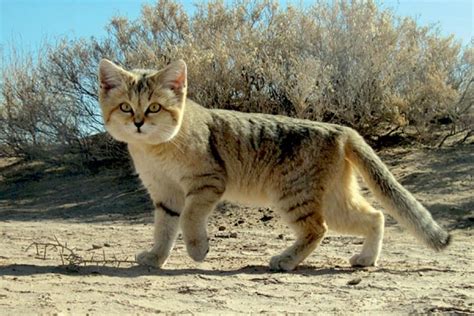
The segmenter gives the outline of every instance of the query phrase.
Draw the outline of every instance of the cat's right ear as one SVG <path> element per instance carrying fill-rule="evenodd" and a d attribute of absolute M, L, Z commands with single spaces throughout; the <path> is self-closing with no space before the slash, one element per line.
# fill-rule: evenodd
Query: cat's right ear
<path fill-rule="evenodd" d="M 100 89 L 106 93 L 115 88 L 119 87 L 123 83 L 125 71 L 120 67 L 116 65 L 112 62 L 106 59 L 102 59 L 99 64 L 99 77 Z"/>
<path fill-rule="evenodd" d="M 187 68 L 186 64 L 182 59 L 177 61 L 173 62 L 168 65 L 164 68 L 160 74 L 160 78 L 162 82 L 165 86 L 173 91 L 177 96 L 181 97 L 185 97 L 187 88 Z"/>

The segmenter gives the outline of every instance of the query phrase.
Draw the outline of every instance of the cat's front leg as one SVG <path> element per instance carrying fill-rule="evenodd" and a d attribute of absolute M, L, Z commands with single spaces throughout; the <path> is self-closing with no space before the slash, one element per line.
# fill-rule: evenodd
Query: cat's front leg
<path fill-rule="evenodd" d="M 180 215 L 178 211 L 162 202 L 157 202 L 155 211 L 154 238 L 154 247 L 149 251 L 145 251 L 137 255 L 136 261 L 141 265 L 149 266 L 157 268 L 161 268 L 168 258 L 177 236 L 178 231 L 179 217 Z"/>
<path fill-rule="evenodd" d="M 207 185 L 201 185 L 193 189 L 188 191 L 184 209 L 180 219 L 180 224 L 188 253 L 193 260 L 198 261 L 203 261 L 209 250 L 207 231 L 207 221 L 208 217 L 220 199 L 224 191 L 223 187 L 205 184 Z"/>

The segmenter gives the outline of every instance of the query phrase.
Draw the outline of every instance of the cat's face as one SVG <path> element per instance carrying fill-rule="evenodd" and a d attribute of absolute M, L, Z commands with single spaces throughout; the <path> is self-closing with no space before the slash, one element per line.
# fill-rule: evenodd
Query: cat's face
<path fill-rule="evenodd" d="M 99 64 L 99 99 L 106 130 L 117 140 L 130 143 L 160 144 L 171 140 L 178 132 L 181 125 L 186 95 L 186 64 L 182 60 L 172 63 L 160 71 L 137 70 L 133 71 L 127 71 L 104 58 Z"/>

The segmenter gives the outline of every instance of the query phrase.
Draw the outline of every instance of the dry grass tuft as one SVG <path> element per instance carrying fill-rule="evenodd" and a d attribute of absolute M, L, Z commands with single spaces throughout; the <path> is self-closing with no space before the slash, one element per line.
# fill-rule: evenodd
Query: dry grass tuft
<path fill-rule="evenodd" d="M 92 250 L 103 249 L 99 256 L 95 251 L 87 258 L 83 253 L 82 255 L 77 252 L 76 248 L 68 246 L 67 242 L 65 243 L 60 242 L 56 236 L 53 236 L 53 241 L 47 242 L 33 242 L 26 248 L 25 253 L 31 249 L 36 249 L 36 258 L 43 260 L 47 260 L 47 254 L 51 251 L 58 255 L 63 266 L 74 267 L 93 265 L 100 265 L 104 266 L 109 265 L 116 267 L 120 267 L 121 264 L 135 265 L 137 264 L 136 260 L 130 260 L 126 257 L 122 259 L 116 256 L 115 254 L 107 256 L 104 248 L 93 245 L 93 247 L 88 251 Z"/>

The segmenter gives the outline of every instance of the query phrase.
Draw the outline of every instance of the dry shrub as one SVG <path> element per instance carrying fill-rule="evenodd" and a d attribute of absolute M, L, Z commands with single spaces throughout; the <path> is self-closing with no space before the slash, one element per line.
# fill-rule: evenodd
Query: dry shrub
<path fill-rule="evenodd" d="M 31 58 L 12 58 L 3 69 L 0 115 L 0 139 L 4 154 L 30 156 L 44 152 L 45 145 L 60 145 L 67 149 L 75 146 L 84 152 L 93 152 L 93 144 L 86 136 L 103 130 L 97 102 L 96 68 L 100 58 L 109 58 L 129 68 L 161 68 L 173 59 L 182 58 L 187 61 L 190 87 L 189 96 L 207 107 L 233 109 L 248 112 L 263 112 L 344 124 L 353 127 L 366 137 L 375 138 L 386 131 L 401 130 L 412 131 L 418 140 L 428 144 L 438 142 L 441 134 L 447 130 L 450 135 L 473 132 L 473 47 L 463 47 L 452 37 L 443 37 L 435 27 L 420 27 L 412 18 L 400 18 L 373 1 L 319 1 L 307 8 L 292 7 L 280 8 L 277 1 L 235 1 L 230 6 L 219 0 L 198 5 L 193 16 L 188 16 L 179 3 L 171 0 L 159 0 L 155 5 L 143 5 L 141 17 L 133 21 L 123 17 L 114 17 L 108 26 L 108 37 L 100 39 L 63 40 L 55 44 L 46 44 L 36 61 Z"/>

